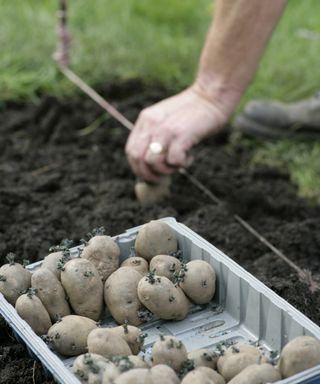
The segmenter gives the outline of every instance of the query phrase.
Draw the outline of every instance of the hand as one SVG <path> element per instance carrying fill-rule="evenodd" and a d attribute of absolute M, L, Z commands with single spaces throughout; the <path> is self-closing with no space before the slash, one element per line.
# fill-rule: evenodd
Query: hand
<path fill-rule="evenodd" d="M 189 153 L 192 147 L 201 141 L 203 138 L 220 130 L 227 122 L 229 115 L 220 103 L 211 102 L 200 90 L 193 87 L 191 87 L 180 93 L 143 110 L 140 114 L 126 144 L 126 153 L 130 164 L 133 170 L 138 177 L 148 182 L 155 183 L 159 182 L 162 175 L 166 175 L 171 174 L 181 167 L 187 167 L 192 162 Z M 151 142 L 156 142 L 160 143 L 163 149 L 162 153 L 156 155 L 150 151 L 149 146 Z"/>

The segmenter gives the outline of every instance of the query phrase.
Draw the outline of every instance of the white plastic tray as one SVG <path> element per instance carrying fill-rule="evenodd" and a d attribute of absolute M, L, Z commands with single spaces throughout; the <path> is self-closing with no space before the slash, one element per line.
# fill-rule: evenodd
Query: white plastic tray
<path fill-rule="evenodd" d="M 147 356 L 153 343 L 161 334 L 170 334 L 179 338 L 186 346 L 189 351 L 199 348 L 214 348 L 219 343 L 241 341 L 245 342 L 258 343 L 267 355 L 271 352 L 280 351 L 287 342 L 300 335 L 310 335 L 320 339 L 320 328 L 287 302 L 272 291 L 220 251 L 184 225 L 171 218 L 162 219 L 175 230 L 180 249 L 185 260 L 202 259 L 210 263 L 217 273 L 217 290 L 213 301 L 207 306 L 202 307 L 198 306 L 193 307 L 187 318 L 182 321 L 165 321 L 154 319 L 143 325 L 142 329 L 148 333 L 145 343 Z M 74 358 L 65 358 L 54 353 L 47 346 L 17 314 L 15 310 L 0 293 L 0 313 L 12 328 L 17 339 L 26 345 L 31 355 L 40 360 L 44 368 L 50 372 L 58 383 L 79 384 L 78 380 L 70 371 Z M 284 380 L 278 382 L 282 384 L 309 383 L 320 383 L 320 365 Z M 120 257 L 121 261 L 128 257 L 133 246 L 139 227 L 135 227 L 116 237 L 121 253 Z M 116 325 L 107 312 L 101 326 Z M 31 271 L 35 270 L 41 265 L 41 261 L 27 266 Z M 77 246 L 71 250 L 71 255 L 78 256 Z"/>

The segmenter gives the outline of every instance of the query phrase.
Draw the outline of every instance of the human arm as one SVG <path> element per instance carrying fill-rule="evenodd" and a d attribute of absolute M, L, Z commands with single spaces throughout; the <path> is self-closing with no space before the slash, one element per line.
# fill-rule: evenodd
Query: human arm
<path fill-rule="evenodd" d="M 189 161 L 188 153 L 190 149 L 205 137 L 218 132 L 227 122 L 239 102 L 255 73 L 266 45 L 285 7 L 287 0 L 217 0 L 213 22 L 211 26 L 201 55 L 198 72 L 194 83 L 184 91 L 143 110 L 140 114 L 134 128 L 127 141 L 126 150 L 129 162 L 134 172 L 141 178 L 150 182 L 158 182 L 162 174 L 172 174 L 177 168 L 187 166 Z M 150 142 L 159 142 L 165 150 L 162 154 L 153 154 L 149 149 Z"/>

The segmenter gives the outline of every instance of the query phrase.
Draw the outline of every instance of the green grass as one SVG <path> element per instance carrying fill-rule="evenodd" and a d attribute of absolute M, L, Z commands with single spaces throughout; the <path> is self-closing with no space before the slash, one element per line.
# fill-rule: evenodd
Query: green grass
<path fill-rule="evenodd" d="M 116 78 L 139 77 L 150 83 L 162 83 L 174 92 L 189 84 L 193 79 L 202 45 L 210 22 L 213 5 L 212 0 L 162 0 L 158 1 L 142 0 L 79 0 L 69 1 L 70 27 L 73 36 L 72 67 L 80 76 L 93 85 Z M 47 92 L 58 95 L 75 93 L 79 91 L 57 72 L 51 56 L 55 48 L 55 14 L 57 1 L 41 0 L 2 0 L 0 4 L 0 100 L 35 99 L 40 93 Z M 275 99 L 290 101 L 309 95 L 320 88 L 319 56 L 320 40 L 307 40 L 298 36 L 299 29 L 307 29 L 320 33 L 320 0 L 290 0 L 286 11 L 270 43 L 255 79 L 242 101 L 241 105 L 254 98 Z M 318 144 L 297 144 L 288 142 L 257 144 L 255 161 L 271 163 L 276 166 L 287 167 L 291 172 L 293 181 L 298 183 L 301 193 L 307 196 L 320 196 L 319 178 L 320 150 Z"/>
<path fill-rule="evenodd" d="M 256 150 L 252 162 L 253 165 L 258 164 L 263 164 L 288 169 L 290 173 L 292 181 L 298 185 L 300 195 L 311 199 L 320 204 L 320 143 L 294 143 L 290 141 L 280 141 L 276 143 L 265 143 Z"/>
<path fill-rule="evenodd" d="M 210 20 L 211 9 L 209 0 L 198 0 L 196 7 L 194 0 L 163 0 L 155 2 L 148 0 L 92 0 L 69 1 L 69 28 L 73 36 L 72 53 L 72 66 L 75 71 L 91 84 L 107 81 L 113 78 L 121 78 L 140 77 L 149 82 L 160 82 L 174 90 L 178 89 L 192 80 L 203 40 Z M 56 21 L 55 14 L 57 1 L 21 0 L 0 1 L 0 99 L 30 98 L 42 91 L 58 94 L 75 91 L 73 87 L 58 75 L 51 57 L 56 45 L 55 25 Z"/>

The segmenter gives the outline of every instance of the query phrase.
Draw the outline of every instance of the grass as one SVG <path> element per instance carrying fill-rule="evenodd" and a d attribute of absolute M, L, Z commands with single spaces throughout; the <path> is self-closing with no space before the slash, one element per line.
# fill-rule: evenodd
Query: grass
<path fill-rule="evenodd" d="M 141 77 L 150 82 L 160 82 L 174 90 L 178 89 L 189 82 L 193 77 L 201 47 L 210 19 L 211 9 L 209 0 L 199 0 L 196 8 L 193 0 L 162 0 L 158 2 L 147 0 L 128 0 L 124 2 L 117 0 L 95 0 L 91 2 L 84 0 L 69 1 L 69 28 L 73 37 L 72 68 L 90 84 L 106 81 L 115 78 Z M 51 58 L 56 42 L 55 27 L 56 19 L 55 14 L 57 1 L 21 0 L 0 1 L 0 44 L 1 48 L 0 69 L 0 99 L 28 99 L 36 97 L 39 92 L 48 92 L 58 94 L 75 92 L 75 88 L 57 74 L 55 66 Z"/>
<path fill-rule="evenodd" d="M 285 168 L 289 170 L 293 182 L 298 186 L 300 195 L 311 199 L 320 204 L 320 143 L 292 143 L 294 142 L 284 140 L 274 143 L 267 142 L 257 148 L 255 154 L 252 160 L 252 164 L 264 164 L 275 167 Z"/>
<path fill-rule="evenodd" d="M 72 68 L 92 85 L 118 78 L 139 77 L 150 83 L 162 83 L 174 92 L 189 84 L 193 79 L 202 45 L 210 22 L 213 5 L 212 0 L 163 0 L 155 2 L 148 0 L 91 0 L 69 1 L 70 29 L 73 35 Z M 12 0 L 0 2 L 0 100 L 28 100 L 37 98 L 40 93 L 47 92 L 58 95 L 76 93 L 76 89 L 57 72 L 51 57 L 56 45 L 55 26 L 55 14 L 57 1 L 40 0 Z M 290 0 L 286 11 L 269 45 L 256 77 L 243 99 L 241 106 L 251 99 L 263 98 L 290 101 L 309 95 L 320 88 L 320 75 L 318 59 L 320 50 L 320 40 L 305 39 L 298 36 L 301 28 L 320 33 L 319 15 L 320 11 L 320 0 Z M 288 168 L 303 195 L 315 197 L 320 195 L 319 175 L 320 169 L 320 147 L 318 143 L 300 144 L 285 142 L 257 144 L 254 161 Z"/>

